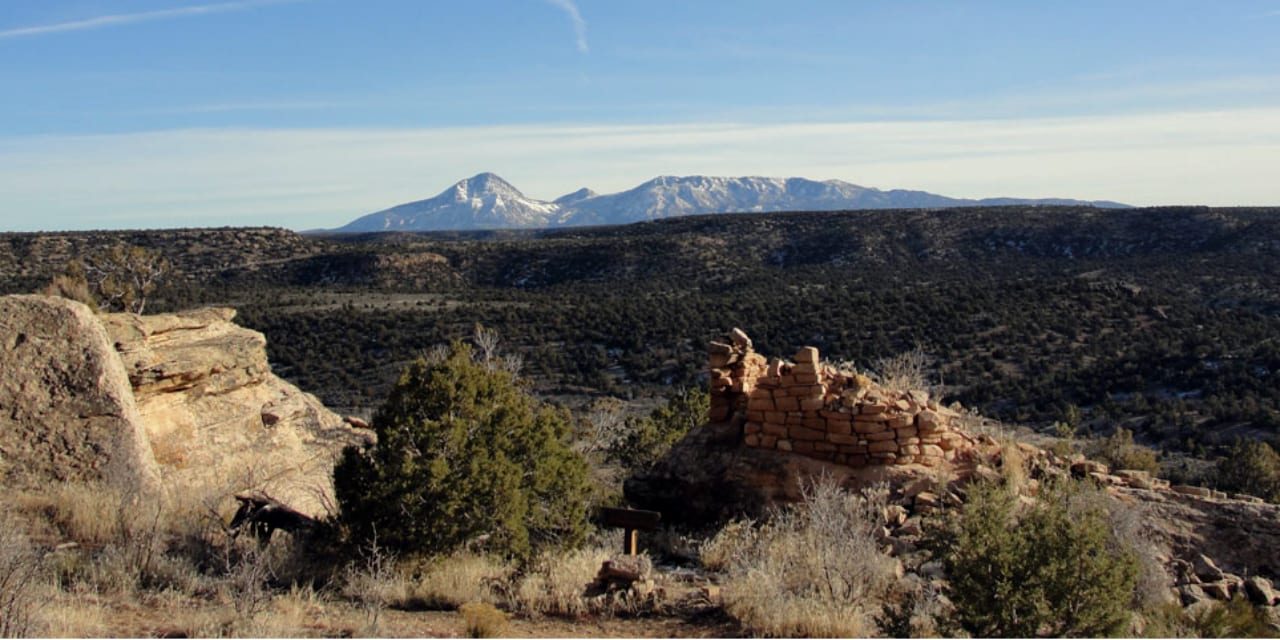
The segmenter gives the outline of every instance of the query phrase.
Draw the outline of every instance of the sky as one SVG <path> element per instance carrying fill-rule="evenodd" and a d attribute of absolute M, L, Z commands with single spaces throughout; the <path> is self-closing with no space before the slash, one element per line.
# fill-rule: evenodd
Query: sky
<path fill-rule="evenodd" d="M 768 176 L 842 180 L 869 187 L 919 189 L 954 197 L 1061 197 L 1114 200 L 1131 204 L 1280 205 L 1280 0 L 1074 0 L 1070 2 L 858 0 L 0 0 L 0 231 L 242 226 L 332 229 L 369 212 L 434 195 L 476 172 L 494 171 L 533 198 L 551 200 L 585 186 L 605 194 L 625 190 L 659 175 Z"/>

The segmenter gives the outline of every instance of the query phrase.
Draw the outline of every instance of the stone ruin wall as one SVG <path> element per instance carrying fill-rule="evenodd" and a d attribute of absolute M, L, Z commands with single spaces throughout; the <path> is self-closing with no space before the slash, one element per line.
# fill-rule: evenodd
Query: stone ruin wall
<path fill-rule="evenodd" d="M 816 347 L 803 347 L 794 355 L 795 363 L 754 353 L 750 338 L 739 329 L 733 329 L 728 342 L 711 342 L 709 353 L 711 422 L 734 421 L 743 425 L 743 444 L 748 447 L 786 451 L 852 467 L 913 463 L 935 467 L 955 460 L 958 455 L 975 447 L 975 439 L 959 430 L 957 413 L 941 405 L 924 390 L 896 391 L 881 387 L 862 374 L 840 370 L 821 361 Z"/>

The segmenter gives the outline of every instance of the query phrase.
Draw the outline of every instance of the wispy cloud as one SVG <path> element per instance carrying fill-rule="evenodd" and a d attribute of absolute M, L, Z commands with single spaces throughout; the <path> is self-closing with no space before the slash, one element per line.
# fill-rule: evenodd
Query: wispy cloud
<path fill-rule="evenodd" d="M 122 14 L 112 14 L 58 23 L 17 28 L 0 31 L 0 39 L 44 35 L 67 32 L 89 30 L 128 25 L 137 23 L 195 16 L 241 10 L 259 6 L 296 0 L 242 0 L 242 1 L 200 5 L 160 10 Z"/>
<path fill-rule="evenodd" d="M 570 19 L 574 29 L 576 37 L 576 44 L 579 51 L 583 53 L 587 53 L 589 49 L 586 37 L 586 23 L 573 0 L 546 0 L 551 4 L 564 11 Z"/>

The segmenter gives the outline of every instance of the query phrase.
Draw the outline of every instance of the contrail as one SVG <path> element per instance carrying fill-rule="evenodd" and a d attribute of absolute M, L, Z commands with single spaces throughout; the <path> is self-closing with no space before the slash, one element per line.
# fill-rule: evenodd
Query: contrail
<path fill-rule="evenodd" d="M 97 29 L 144 22 L 240 10 L 258 6 L 296 0 L 243 0 L 236 2 L 230 2 L 125 14 L 113 14 L 66 22 L 5 30 L 0 32 L 0 38 L 11 38 L 27 36 L 36 36 L 56 33 Z"/>
<path fill-rule="evenodd" d="M 553 5 L 563 10 L 569 17 L 573 25 L 576 35 L 576 42 L 578 50 L 583 53 L 588 53 L 588 46 L 586 36 L 586 23 L 573 0 L 546 0 Z"/>

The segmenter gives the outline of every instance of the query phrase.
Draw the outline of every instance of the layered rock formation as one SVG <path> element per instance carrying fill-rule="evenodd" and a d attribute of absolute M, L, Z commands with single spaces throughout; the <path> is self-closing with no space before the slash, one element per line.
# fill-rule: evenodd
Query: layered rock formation
<path fill-rule="evenodd" d="M 95 315 L 78 303 L 38 296 L 0 298 L 5 371 L 0 377 L 0 407 L 10 424 L 0 424 L 6 473 L 49 479 L 104 479 L 121 488 L 144 485 L 162 486 L 172 500 L 215 499 L 246 490 L 261 490 L 301 511 L 319 515 L 332 505 L 331 464 L 345 446 L 370 442 L 372 433 L 351 427 L 312 397 L 272 374 L 266 357 L 264 336 L 233 324 L 233 309 L 204 309 L 172 315 L 140 316 L 129 314 Z M 3 309 L 31 309 L 26 314 L 4 313 Z"/>

